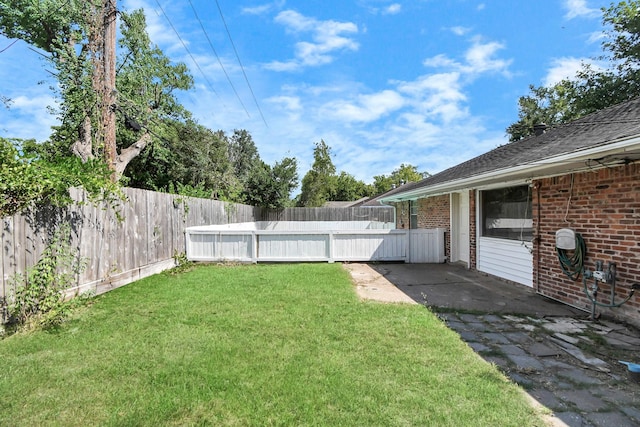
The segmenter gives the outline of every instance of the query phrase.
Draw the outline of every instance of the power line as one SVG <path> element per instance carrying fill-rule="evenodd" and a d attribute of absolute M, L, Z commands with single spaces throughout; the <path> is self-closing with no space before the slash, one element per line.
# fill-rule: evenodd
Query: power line
<path fill-rule="evenodd" d="M 2 53 L 9 49 L 10 48 L 16 43 L 20 40 L 18 39 L 17 39 L 12 42 L 6 47 L 1 50 L 0 49 L 0 53 Z"/>
<path fill-rule="evenodd" d="M 160 9 L 165 18 L 173 30 L 183 46 L 185 50 L 191 58 L 194 63 L 202 75 L 207 84 L 212 91 L 222 100 L 222 99 L 218 93 L 213 87 L 213 86 L 192 54 L 185 43 L 180 36 L 178 32 L 166 13 L 160 4 L 158 0 L 156 0 L 156 3 Z M 225 106 L 223 102 L 223 105 L 226 109 L 226 104 Z"/>
<path fill-rule="evenodd" d="M 216 57 L 218 62 L 224 73 L 238 100 L 242 106 L 245 112 L 249 118 L 251 117 L 247 109 L 242 101 L 225 68 L 206 31 L 204 26 L 195 9 L 191 0 L 189 0 L 190 5 L 196 18 L 197 19 L 208 42 L 213 52 Z"/>
<path fill-rule="evenodd" d="M 216 0 L 216 4 L 221 18 L 234 51 L 239 64 L 243 73 L 245 80 L 250 91 L 256 106 L 259 112 L 264 123 L 268 128 L 268 125 L 260 107 L 258 103 L 255 95 L 251 86 L 243 65 L 240 59 L 239 55 L 232 38 L 222 11 L 218 0 Z"/>

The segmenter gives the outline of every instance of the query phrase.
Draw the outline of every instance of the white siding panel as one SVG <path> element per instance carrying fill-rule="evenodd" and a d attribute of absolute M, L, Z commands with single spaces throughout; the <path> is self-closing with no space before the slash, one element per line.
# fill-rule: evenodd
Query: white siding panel
<path fill-rule="evenodd" d="M 533 286 L 533 257 L 530 251 L 531 247 L 530 243 L 523 244 L 519 241 L 483 237 L 478 240 L 478 252 L 477 267 L 479 271 L 494 275 L 505 279 L 531 287 Z"/>

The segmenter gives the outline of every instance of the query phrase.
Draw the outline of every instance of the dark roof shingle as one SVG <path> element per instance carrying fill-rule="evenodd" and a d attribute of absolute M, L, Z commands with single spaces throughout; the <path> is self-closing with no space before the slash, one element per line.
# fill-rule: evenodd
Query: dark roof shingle
<path fill-rule="evenodd" d="M 569 123 L 559 125 L 548 130 L 542 135 L 529 137 L 519 141 L 503 145 L 479 156 L 459 164 L 418 182 L 405 185 L 385 194 L 385 198 L 421 188 L 472 177 L 492 171 L 509 168 L 521 165 L 530 165 L 540 161 L 591 148 L 610 144 L 616 141 L 635 136 L 640 135 L 640 97 L 635 99 L 601 110 Z"/>

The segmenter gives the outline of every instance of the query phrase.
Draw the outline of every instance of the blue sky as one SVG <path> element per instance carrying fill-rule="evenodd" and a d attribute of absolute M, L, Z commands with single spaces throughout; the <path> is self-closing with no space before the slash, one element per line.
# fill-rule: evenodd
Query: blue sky
<path fill-rule="evenodd" d="M 389 174 L 402 163 L 418 166 L 418 170 L 436 173 L 507 142 L 506 127 L 517 119 L 517 98 L 528 93 L 528 85 L 548 84 L 573 74 L 581 62 L 601 54 L 602 27 L 600 7 L 608 6 L 610 1 L 582 0 L 547 0 L 525 1 L 503 0 L 321 0 L 217 0 L 166 1 L 160 0 L 119 0 L 118 7 L 126 9 L 145 8 L 151 38 L 170 58 L 187 63 L 197 83 L 195 89 L 179 96 L 198 122 L 214 130 L 246 129 L 251 133 L 263 160 L 271 164 L 287 156 L 298 158 L 300 179 L 312 165 L 314 143 L 322 139 L 332 148 L 334 166 L 370 184 L 375 175 Z M 0 37 L 0 94 L 13 100 L 9 110 L 0 106 L 0 136 L 45 140 L 55 119 L 46 108 L 55 101 L 49 87 L 54 83 L 39 54 L 29 49 L 27 44 Z M 201 21 L 196 20 L 191 3 Z"/>

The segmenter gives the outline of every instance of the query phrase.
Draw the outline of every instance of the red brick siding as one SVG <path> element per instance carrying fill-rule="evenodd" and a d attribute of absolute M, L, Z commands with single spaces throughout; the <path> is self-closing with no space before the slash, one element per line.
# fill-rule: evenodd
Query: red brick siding
<path fill-rule="evenodd" d="M 418 228 L 424 229 L 431 228 L 446 228 L 445 256 L 450 260 L 450 197 L 447 193 L 447 195 L 418 199 L 418 219 L 417 217 Z M 409 228 L 409 224 L 410 206 L 409 202 L 399 202 L 395 204 L 396 208 L 396 226 L 398 229 Z"/>
<path fill-rule="evenodd" d="M 444 195 L 421 199 L 418 200 L 418 228 L 445 228 L 445 255 L 446 259 L 450 260 L 451 249 L 450 216 L 450 195 Z"/>
<path fill-rule="evenodd" d="M 450 195 L 445 195 L 420 199 L 418 201 L 418 228 L 448 228 L 450 225 Z"/>
<path fill-rule="evenodd" d="M 534 285 L 540 293 L 580 308 L 591 310 L 591 304 L 583 290 L 582 276 L 576 283 L 569 279 L 561 270 L 555 250 L 555 231 L 560 228 L 572 228 L 583 236 L 587 249 L 584 267 L 594 271 L 596 260 L 602 260 L 606 267 L 609 262 L 615 262 L 617 267 L 616 300 L 620 301 L 627 295 L 632 284 L 640 282 L 640 163 L 612 168 L 606 168 L 591 172 L 578 173 L 573 176 L 573 183 L 570 175 L 538 180 L 533 182 L 534 262 Z M 611 310 L 598 307 L 596 311 L 610 314 L 640 324 L 640 291 L 628 303 L 619 308 Z M 611 296 L 608 284 L 600 283 L 599 299 L 604 302 Z M 594 282 L 588 281 L 589 286 Z"/>

